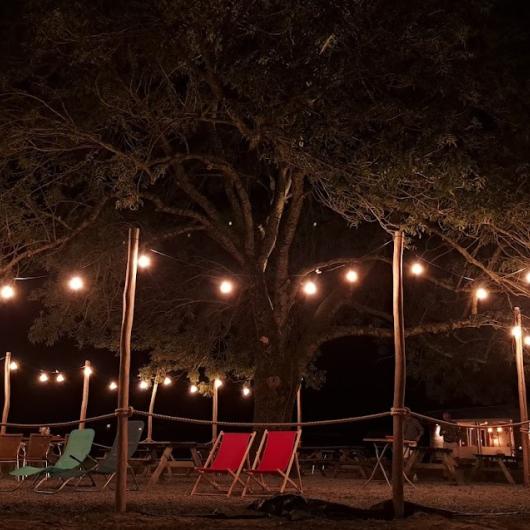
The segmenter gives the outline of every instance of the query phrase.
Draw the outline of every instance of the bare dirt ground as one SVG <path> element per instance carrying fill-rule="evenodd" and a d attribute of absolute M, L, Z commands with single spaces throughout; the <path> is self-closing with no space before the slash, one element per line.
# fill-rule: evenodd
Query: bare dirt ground
<path fill-rule="evenodd" d="M 13 493 L 0 493 L 0 529 L 119 529 L 145 528 L 154 529 L 211 529 L 222 530 L 287 528 L 296 530 L 345 529 L 427 529 L 449 530 L 500 529 L 520 530 L 530 528 L 530 492 L 521 487 L 498 484 L 475 484 L 456 486 L 443 483 L 419 483 L 416 488 L 407 487 L 407 500 L 426 505 L 460 512 L 464 515 L 448 518 L 437 515 L 419 513 L 402 521 L 364 520 L 339 521 L 318 519 L 291 521 L 283 518 L 263 515 L 248 509 L 252 499 L 216 497 L 190 497 L 186 494 L 191 488 L 191 478 L 175 477 L 154 487 L 147 487 L 144 483 L 140 492 L 128 492 L 128 513 L 124 515 L 113 514 L 114 493 L 110 491 L 100 492 L 73 491 L 68 489 L 51 496 L 34 494 L 27 486 Z M 367 508 L 390 497 L 390 489 L 384 484 L 377 482 L 364 486 L 362 481 L 350 478 L 336 478 L 307 475 L 304 479 L 305 496 L 341 503 L 360 508 Z M 2 480 L 0 488 L 4 488 L 13 482 Z"/>

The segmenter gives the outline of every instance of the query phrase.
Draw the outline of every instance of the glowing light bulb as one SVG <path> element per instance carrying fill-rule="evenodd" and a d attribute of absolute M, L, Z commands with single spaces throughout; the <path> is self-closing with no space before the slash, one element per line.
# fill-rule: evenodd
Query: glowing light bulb
<path fill-rule="evenodd" d="M 11 361 L 9 367 L 9 368 L 11 371 L 15 371 L 18 370 L 18 363 L 15 361 Z"/>
<path fill-rule="evenodd" d="M 113 391 L 117 389 L 118 387 L 117 383 L 115 381 L 111 381 L 109 385 L 109 389 Z"/>
<path fill-rule="evenodd" d="M 522 336 L 522 330 L 520 326 L 514 326 L 511 331 L 513 337 L 518 338 Z"/>
<path fill-rule="evenodd" d="M 149 383 L 147 381 L 143 380 L 139 383 L 139 387 L 141 390 L 145 390 L 149 388 Z"/>
<path fill-rule="evenodd" d="M 232 282 L 228 280 L 224 280 L 219 284 L 219 289 L 221 293 L 226 295 L 232 293 L 234 289 L 234 286 Z"/>
<path fill-rule="evenodd" d="M 143 254 L 139 256 L 138 261 L 138 267 L 143 268 L 141 269 L 149 268 L 151 264 L 151 257 L 145 254 Z"/>
<path fill-rule="evenodd" d="M 64 376 L 62 373 L 58 373 L 56 376 L 56 381 L 57 383 L 61 383 L 65 381 L 65 377 Z"/>
<path fill-rule="evenodd" d="M 309 280 L 305 282 L 303 286 L 303 290 L 305 294 L 311 296 L 316 294 L 317 292 L 317 287 L 316 283 L 310 280 Z"/>
<path fill-rule="evenodd" d="M 191 394 L 193 394 L 197 393 L 199 389 L 198 390 L 198 386 L 194 384 L 191 384 L 189 390 Z"/>
<path fill-rule="evenodd" d="M 477 300 L 484 300 L 488 298 L 488 292 L 485 288 L 481 287 L 480 287 L 476 289 L 475 294 Z"/>
<path fill-rule="evenodd" d="M 525 276 L 525 281 L 530 284 L 530 271 L 528 271 Z"/>
<path fill-rule="evenodd" d="M 217 378 L 214 381 L 214 387 L 217 389 L 223 386 L 223 383 L 221 379 Z"/>
<path fill-rule="evenodd" d="M 92 375 L 93 371 L 91 367 L 89 366 L 84 366 L 83 371 L 84 375 L 88 376 Z"/>
<path fill-rule="evenodd" d="M 172 384 L 172 379 L 170 377 L 166 376 L 163 381 L 163 385 L 167 386 Z"/>
<path fill-rule="evenodd" d="M 48 374 L 44 372 L 42 372 L 39 377 L 39 381 L 43 383 L 48 382 L 49 378 Z"/>
<path fill-rule="evenodd" d="M 425 270 L 424 266 L 419 262 L 414 262 L 416 263 L 413 263 L 410 269 L 412 274 L 419 276 L 423 274 Z"/>
<path fill-rule="evenodd" d="M 488 433 L 492 433 L 493 432 L 493 428 L 491 427 L 490 426 L 487 430 Z"/>
<path fill-rule="evenodd" d="M 76 291 L 82 290 L 84 287 L 84 279 L 79 276 L 72 276 L 68 282 L 68 286 L 71 290 Z"/>
<path fill-rule="evenodd" d="M 248 386 L 244 386 L 242 389 L 242 394 L 244 397 L 248 397 L 251 393 L 251 391 L 249 387 Z"/>
<path fill-rule="evenodd" d="M 0 297 L 4 300 L 9 300 L 15 297 L 15 289 L 10 285 L 5 285 L 0 288 Z"/>
<path fill-rule="evenodd" d="M 497 427 L 497 429 L 496 429 L 498 433 L 499 433 L 503 432 L 503 428 L 501 427 Z"/>
<path fill-rule="evenodd" d="M 530 336 L 528 335 L 524 337 L 524 343 L 526 346 L 530 346 Z"/>
<path fill-rule="evenodd" d="M 354 269 L 350 269 L 346 272 L 345 277 L 346 281 L 350 283 L 354 283 L 358 281 L 359 276 L 357 272 L 358 271 L 352 270 Z"/>

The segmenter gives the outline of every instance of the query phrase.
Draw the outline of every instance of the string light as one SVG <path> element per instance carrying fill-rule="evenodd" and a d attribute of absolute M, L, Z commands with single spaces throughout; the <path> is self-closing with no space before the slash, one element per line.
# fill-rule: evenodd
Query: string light
<path fill-rule="evenodd" d="M 167 386 L 170 385 L 171 385 L 172 381 L 170 377 L 166 376 L 163 381 L 163 385 Z"/>
<path fill-rule="evenodd" d="M 520 338 L 522 335 L 522 330 L 520 326 L 514 326 L 511 331 L 513 337 L 516 338 Z"/>
<path fill-rule="evenodd" d="M 56 381 L 57 383 L 61 383 L 65 381 L 65 378 L 63 374 L 62 373 L 58 373 L 56 377 Z"/>
<path fill-rule="evenodd" d="M 118 387 L 117 383 L 115 381 L 111 381 L 109 385 L 109 389 L 112 391 L 116 390 Z"/>
<path fill-rule="evenodd" d="M 309 280 L 305 282 L 303 286 L 303 290 L 306 295 L 311 296 L 315 295 L 317 292 L 317 287 L 316 283 L 310 280 Z"/>
<path fill-rule="evenodd" d="M 190 384 L 189 392 L 192 394 L 194 394 L 198 392 L 198 386 L 194 384 L 192 384 L 191 386 Z"/>
<path fill-rule="evenodd" d="M 15 297 L 15 289 L 10 285 L 5 285 L 0 288 L 0 297 L 4 300 L 9 300 Z"/>
<path fill-rule="evenodd" d="M 424 273 L 425 269 L 423 265 L 419 262 L 414 262 L 411 267 L 410 270 L 413 275 L 418 276 L 422 275 Z"/>
<path fill-rule="evenodd" d="M 475 294 L 477 300 L 483 300 L 487 299 L 489 294 L 487 290 L 485 288 L 481 287 L 480 287 L 476 289 Z"/>
<path fill-rule="evenodd" d="M 354 269 L 350 269 L 346 272 L 345 277 L 346 281 L 350 283 L 354 283 L 358 281 L 359 276 L 357 272 L 358 271 L 352 270 Z"/>
<path fill-rule="evenodd" d="M 149 388 L 149 383 L 147 381 L 143 380 L 139 382 L 139 387 L 141 390 L 145 390 Z"/>
<path fill-rule="evenodd" d="M 76 276 L 71 277 L 69 281 L 68 282 L 68 286 L 71 290 L 76 291 L 82 290 L 84 287 L 84 281 L 81 277 L 76 275 Z"/>
<path fill-rule="evenodd" d="M 214 381 L 214 387 L 217 389 L 223 386 L 223 383 L 221 379 L 217 378 Z"/>
<path fill-rule="evenodd" d="M 233 292 L 234 288 L 233 282 L 232 282 L 228 280 L 224 280 L 220 283 L 219 287 L 219 291 L 223 294 L 225 295 L 230 294 Z"/>
<path fill-rule="evenodd" d="M 524 343 L 526 346 L 530 346 L 530 336 L 528 335 L 524 337 Z"/>
<path fill-rule="evenodd" d="M 15 361 L 11 361 L 9 365 L 9 369 L 12 371 L 14 371 L 18 370 L 19 366 L 17 362 Z"/>
<path fill-rule="evenodd" d="M 48 374 L 44 372 L 42 372 L 39 377 L 39 381 L 42 383 L 44 383 L 48 382 L 49 378 Z"/>
<path fill-rule="evenodd" d="M 139 256 L 138 261 L 138 267 L 142 268 L 143 269 L 149 268 L 151 265 L 151 257 L 145 254 L 143 254 Z"/>
<path fill-rule="evenodd" d="M 84 366 L 83 370 L 83 374 L 86 376 L 89 376 L 93 374 L 93 371 L 91 367 L 89 366 Z"/>
<path fill-rule="evenodd" d="M 248 397 L 251 393 L 251 391 L 249 387 L 247 386 L 243 386 L 242 391 L 243 398 L 244 397 Z"/>

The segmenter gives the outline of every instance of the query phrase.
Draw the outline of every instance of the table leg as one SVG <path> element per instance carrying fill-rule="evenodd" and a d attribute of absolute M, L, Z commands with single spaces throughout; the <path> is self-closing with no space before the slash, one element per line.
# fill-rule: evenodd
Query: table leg
<path fill-rule="evenodd" d="M 387 483 L 390 488 L 391 485 L 387 475 L 382 462 L 385 453 L 389 446 L 389 443 L 386 443 L 383 447 L 382 451 L 380 453 L 378 446 L 374 442 L 374 447 L 376 458 L 376 463 L 370 476 L 364 484 L 368 484 L 374 477 L 377 471 L 378 466 L 380 468 Z"/>
<path fill-rule="evenodd" d="M 153 472 L 149 480 L 148 484 L 153 485 L 157 483 L 161 475 L 166 468 L 169 460 L 172 456 L 172 447 L 166 447 L 163 452 L 159 462 L 156 468 Z"/>
<path fill-rule="evenodd" d="M 503 473 L 506 479 L 511 485 L 515 485 L 516 484 L 514 479 L 507 467 L 503 461 L 499 459 L 497 462 Z"/>

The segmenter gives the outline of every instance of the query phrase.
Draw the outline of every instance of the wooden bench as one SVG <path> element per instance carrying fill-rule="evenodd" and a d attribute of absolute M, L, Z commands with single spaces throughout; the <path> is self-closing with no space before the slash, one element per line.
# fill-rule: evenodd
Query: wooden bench
<path fill-rule="evenodd" d="M 471 473 L 471 478 L 475 478 L 476 475 L 480 473 L 497 473 L 501 471 L 508 484 L 515 485 L 516 483 L 510 471 L 508 466 L 517 467 L 518 465 L 518 458 L 501 454 L 492 455 L 474 454 L 475 460 Z"/>
<path fill-rule="evenodd" d="M 405 468 L 405 472 L 407 476 L 412 477 L 421 470 L 432 470 L 441 473 L 443 478 L 452 480 L 460 485 L 462 482 L 456 471 L 457 464 L 453 456 L 453 451 L 449 448 L 427 447 L 410 447 L 411 455 L 407 461 Z"/>

